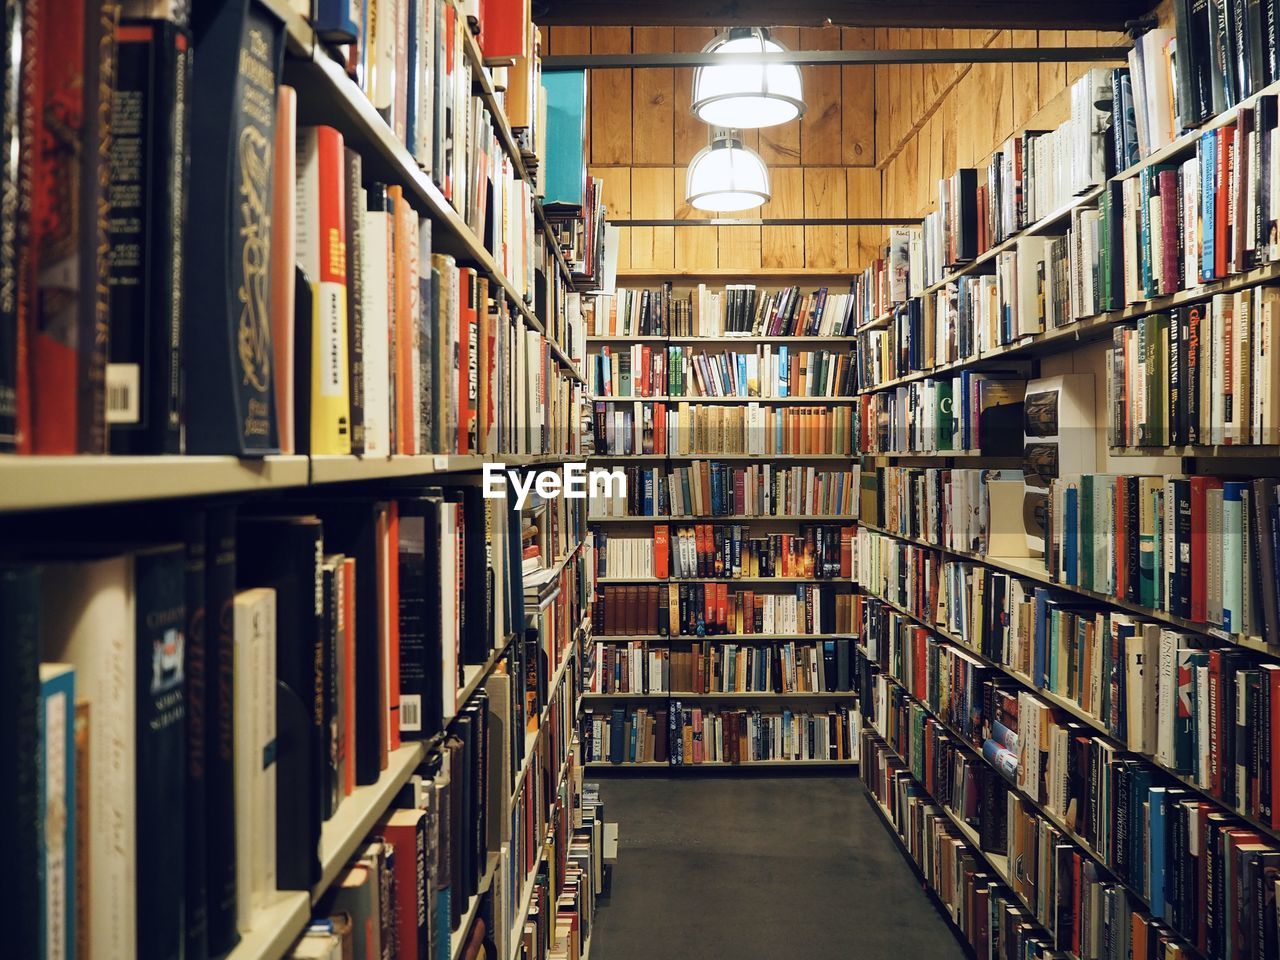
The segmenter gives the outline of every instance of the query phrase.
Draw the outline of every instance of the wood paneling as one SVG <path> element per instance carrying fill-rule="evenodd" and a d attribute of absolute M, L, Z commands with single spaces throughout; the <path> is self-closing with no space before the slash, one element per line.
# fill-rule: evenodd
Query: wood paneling
<path fill-rule="evenodd" d="M 670 69 L 632 70 L 632 158 L 635 165 L 652 164 L 672 165 L 674 161 L 674 71 Z M 633 52 L 644 53 L 673 52 L 673 36 L 671 27 L 636 27 L 632 33 Z"/>
<path fill-rule="evenodd" d="M 842 146 L 841 67 L 810 66 L 801 68 L 806 111 L 799 124 L 800 144 L 800 163 L 805 166 L 841 164 Z M 799 32 L 799 49 L 812 50 L 833 50 L 841 48 L 840 28 L 826 28 L 802 28 Z"/>
<path fill-rule="evenodd" d="M 632 216 L 638 219 L 670 219 L 674 217 L 675 209 L 673 185 L 673 167 L 636 167 L 631 169 L 631 204 Z M 630 230 L 632 268 L 672 268 L 674 264 L 674 227 L 637 227 Z"/>
<path fill-rule="evenodd" d="M 608 219 L 613 220 L 624 220 L 632 217 L 631 199 L 632 195 L 632 170 L 628 167 L 589 167 L 589 174 L 602 180 L 603 196 Z M 631 230 L 622 230 L 618 253 L 618 270 L 631 268 Z"/>
<path fill-rule="evenodd" d="M 875 162 L 875 67 L 847 67 L 840 67 L 841 79 L 840 101 L 841 115 L 841 162 L 847 166 L 873 166 Z M 841 47 L 847 50 L 861 50 L 874 49 L 875 31 L 867 28 L 846 28 L 841 30 Z"/>
<path fill-rule="evenodd" d="M 804 246 L 804 228 L 799 225 L 761 228 L 762 242 L 761 265 L 765 267 L 784 268 L 793 268 L 806 262 Z M 799 217 L 804 215 L 803 169 L 795 166 L 781 167 L 771 169 L 772 200 L 764 208 L 763 216 L 774 218 Z"/>
<path fill-rule="evenodd" d="M 632 163 L 632 125 L 629 107 L 632 101 L 632 69 L 604 69 L 591 71 L 589 84 L 593 91 L 590 100 L 591 132 L 591 164 L 626 165 Z M 631 53 L 631 29 L 624 27 L 593 27 L 591 43 L 593 53 Z M 625 114 L 627 122 L 619 122 L 620 114 Z"/>
<path fill-rule="evenodd" d="M 544 0 L 539 9 L 539 23 L 635 25 L 750 25 L 773 22 L 783 15 L 790 23 L 817 26 L 831 22 L 843 26 L 966 27 L 1000 24 L 1009 28 L 1033 28 L 1042 25 L 1060 28 L 1122 29 L 1126 21 L 1146 14 L 1153 5 L 1152 0 L 917 0 L 791 0 L 782 9 L 775 0 L 710 0 L 700 3 L 677 0 Z"/>
<path fill-rule="evenodd" d="M 837 166 L 825 167 L 810 166 L 803 168 L 804 188 L 804 216 L 818 218 L 837 218 L 846 216 L 847 208 L 845 169 Z M 848 228 L 841 226 L 805 226 L 804 233 L 805 266 L 809 268 L 833 268 L 846 269 L 848 265 Z"/>

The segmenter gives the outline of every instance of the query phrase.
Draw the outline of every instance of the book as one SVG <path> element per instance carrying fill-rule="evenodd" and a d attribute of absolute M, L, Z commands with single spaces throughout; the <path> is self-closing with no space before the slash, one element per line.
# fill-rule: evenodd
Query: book
<path fill-rule="evenodd" d="M 192 306 L 189 341 L 184 344 L 184 369 L 189 395 L 202 397 L 202 402 L 188 411 L 188 453 L 260 456 L 279 449 L 273 381 L 270 313 L 272 170 L 277 85 L 283 56 L 282 23 L 253 0 L 221 6 L 214 16 L 193 23 L 192 115 L 230 117 L 231 124 L 192 124 L 190 182 L 211 185 L 209 190 L 194 191 L 189 198 L 188 219 L 205 227 L 186 236 L 184 279 L 186 302 Z M 252 202 L 240 203 L 240 190 L 250 184 Z M 255 64 L 255 71 L 240 70 L 242 60 Z"/>

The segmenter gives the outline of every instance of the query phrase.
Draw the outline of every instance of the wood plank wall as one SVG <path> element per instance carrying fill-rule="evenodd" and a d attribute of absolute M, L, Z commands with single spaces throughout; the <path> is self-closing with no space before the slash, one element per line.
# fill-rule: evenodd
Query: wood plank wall
<path fill-rule="evenodd" d="M 747 133 L 747 143 L 759 151 L 771 170 L 773 198 L 757 215 L 764 217 L 832 217 L 917 216 L 934 207 L 937 179 L 961 165 L 979 165 L 1011 133 L 1031 125 L 1055 126 L 1065 115 L 1067 85 L 1086 68 L 1084 63 L 803 67 L 807 112 L 800 122 Z M 707 127 L 689 113 L 692 69 L 594 69 L 589 79 L 589 169 L 602 180 L 611 218 L 707 218 L 683 202 L 685 169 L 693 155 L 706 144 Z M 618 269 L 670 273 L 808 270 L 838 273 L 861 270 L 885 241 L 883 227 L 786 227 L 624 228 Z M 775 28 L 777 38 L 791 49 L 871 49 L 1117 44 L 1120 36 L 1093 32 L 819 28 Z M 544 27 L 543 51 L 556 54 L 697 51 L 716 33 L 711 27 Z"/>

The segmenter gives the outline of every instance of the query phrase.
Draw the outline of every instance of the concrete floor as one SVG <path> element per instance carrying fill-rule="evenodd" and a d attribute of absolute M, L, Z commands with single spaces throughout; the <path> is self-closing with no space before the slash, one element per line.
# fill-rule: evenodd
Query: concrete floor
<path fill-rule="evenodd" d="M 607 820 L 619 823 L 620 844 L 610 899 L 597 913 L 589 960 L 777 960 L 797 958 L 857 958 L 861 960 L 962 960 L 964 952 L 923 891 L 883 823 L 864 799 L 862 783 L 854 777 L 626 777 L 602 775 L 590 778 L 600 782 Z"/>

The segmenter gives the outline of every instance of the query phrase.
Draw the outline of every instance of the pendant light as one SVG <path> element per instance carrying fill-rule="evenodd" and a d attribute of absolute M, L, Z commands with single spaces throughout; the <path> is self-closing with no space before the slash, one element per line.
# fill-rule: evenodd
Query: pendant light
<path fill-rule="evenodd" d="M 747 210 L 761 205 L 770 199 L 770 184 L 768 170 L 758 154 L 743 144 L 738 129 L 714 128 L 708 145 L 695 155 L 688 168 L 686 182 L 686 198 L 688 203 L 697 209 L 716 212 Z"/>
<path fill-rule="evenodd" d="M 735 63 L 696 67 L 692 89 L 692 111 L 699 119 L 713 126 L 747 129 L 769 127 L 798 118 L 805 112 L 799 66 L 789 63 Z M 703 48 L 703 53 L 784 53 L 787 49 L 770 38 L 766 28 L 732 28 L 718 35 Z"/>

